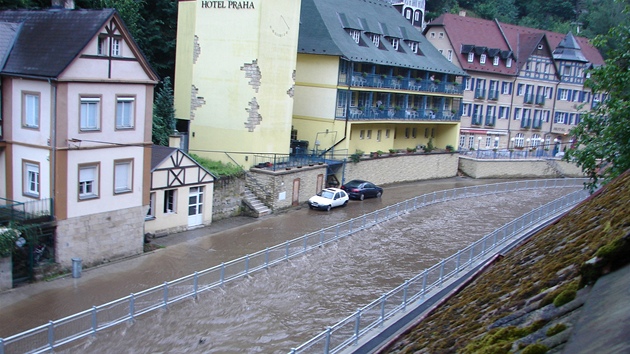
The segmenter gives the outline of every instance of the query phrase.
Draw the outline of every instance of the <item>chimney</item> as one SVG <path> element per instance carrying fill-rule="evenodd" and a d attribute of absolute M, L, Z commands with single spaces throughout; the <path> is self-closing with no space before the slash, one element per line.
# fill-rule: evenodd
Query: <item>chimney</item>
<path fill-rule="evenodd" d="M 63 8 L 73 10 L 75 7 L 74 0 L 52 0 L 52 8 Z"/>
<path fill-rule="evenodd" d="M 459 16 L 464 17 L 466 17 L 466 13 L 467 14 L 465 10 L 460 10 L 459 12 Z"/>

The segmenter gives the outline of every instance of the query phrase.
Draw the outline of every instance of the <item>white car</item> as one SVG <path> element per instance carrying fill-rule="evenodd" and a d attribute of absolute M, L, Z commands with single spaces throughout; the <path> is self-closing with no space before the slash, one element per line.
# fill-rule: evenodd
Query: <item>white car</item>
<path fill-rule="evenodd" d="M 330 210 L 335 207 L 347 205 L 349 198 L 347 193 L 343 190 L 336 188 L 326 188 L 319 193 L 315 196 L 311 197 L 308 201 L 309 207 L 312 209 Z"/>

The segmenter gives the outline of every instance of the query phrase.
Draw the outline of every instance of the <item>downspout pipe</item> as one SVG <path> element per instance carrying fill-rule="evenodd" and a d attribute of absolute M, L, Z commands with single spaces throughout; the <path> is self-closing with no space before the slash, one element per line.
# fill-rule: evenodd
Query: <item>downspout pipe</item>
<path fill-rule="evenodd" d="M 55 207 L 56 195 L 56 175 L 57 169 L 56 163 L 57 141 L 57 128 L 56 130 L 57 116 L 56 114 L 57 110 L 57 85 L 49 77 L 48 82 L 51 87 L 51 139 L 50 137 L 51 145 L 51 149 L 50 164 L 51 174 L 50 178 L 51 182 L 51 194 L 52 198 L 51 207 L 51 213 L 52 217 L 56 219 Z"/>

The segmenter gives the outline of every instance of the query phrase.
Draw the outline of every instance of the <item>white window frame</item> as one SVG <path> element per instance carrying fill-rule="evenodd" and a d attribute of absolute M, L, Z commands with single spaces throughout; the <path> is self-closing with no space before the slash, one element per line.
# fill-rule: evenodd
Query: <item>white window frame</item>
<path fill-rule="evenodd" d="M 515 107 L 514 110 L 514 116 L 513 120 L 520 120 L 521 118 L 521 114 L 522 108 L 518 107 Z"/>
<path fill-rule="evenodd" d="M 451 62 L 452 62 L 453 52 L 453 51 L 449 49 L 448 51 L 447 49 L 447 60 Z"/>
<path fill-rule="evenodd" d="M 494 66 L 498 66 L 499 64 L 499 57 L 497 56 L 496 55 L 493 59 L 493 64 Z"/>
<path fill-rule="evenodd" d="M 514 147 L 518 147 L 523 148 L 524 146 L 525 139 L 524 138 L 524 134 L 522 133 L 517 133 L 514 139 Z"/>
<path fill-rule="evenodd" d="M 470 52 L 469 51 L 467 60 L 470 64 L 471 63 L 474 61 L 474 52 Z"/>
<path fill-rule="evenodd" d="M 360 31 L 352 29 L 350 29 L 349 32 L 350 36 L 352 37 L 355 42 L 355 43 L 359 44 L 360 42 Z"/>
<path fill-rule="evenodd" d="M 41 109 L 40 102 L 40 96 L 38 93 L 28 92 L 23 92 L 22 98 L 23 100 L 23 106 L 22 123 L 24 127 L 29 128 L 39 128 L 40 120 L 40 113 Z"/>
<path fill-rule="evenodd" d="M 28 197 L 39 198 L 40 196 L 40 188 L 41 184 L 40 179 L 40 167 L 38 163 L 27 161 L 23 161 L 23 194 Z"/>
<path fill-rule="evenodd" d="M 149 208 L 145 217 L 145 220 L 150 220 L 155 219 L 156 198 L 156 192 L 150 192 Z"/>
<path fill-rule="evenodd" d="M 480 57 L 480 64 L 485 64 L 486 62 L 486 54 L 481 54 Z"/>
<path fill-rule="evenodd" d="M 394 49 L 394 50 L 398 51 L 399 47 L 399 39 L 397 38 L 391 38 L 391 44 Z"/>
<path fill-rule="evenodd" d="M 475 139 L 474 135 L 470 135 L 468 139 L 468 145 L 469 145 L 468 147 L 469 149 L 474 148 Z"/>
<path fill-rule="evenodd" d="M 114 160 L 114 194 L 128 193 L 133 191 L 133 160 Z"/>
<path fill-rule="evenodd" d="M 78 172 L 78 184 L 79 200 L 84 200 L 98 198 L 99 194 L 99 164 L 85 164 L 83 165 L 79 165 Z"/>
<path fill-rule="evenodd" d="M 116 129 L 130 129 L 134 128 L 135 116 L 135 97 L 117 97 L 116 116 Z"/>
<path fill-rule="evenodd" d="M 112 43 L 111 48 L 111 56 L 120 57 L 122 56 L 122 39 L 112 37 L 111 40 Z"/>
<path fill-rule="evenodd" d="M 166 189 L 168 190 L 164 190 L 164 203 L 163 210 L 164 214 L 169 214 L 176 213 L 177 211 L 177 189 Z"/>
<path fill-rule="evenodd" d="M 359 139 L 364 139 L 365 134 L 365 130 L 360 130 L 359 133 Z"/>
<path fill-rule="evenodd" d="M 80 131 L 96 131 L 100 130 L 100 111 L 101 101 L 100 97 L 80 97 Z"/>
<path fill-rule="evenodd" d="M 558 89 L 559 93 L 558 101 L 559 100 L 564 101 L 568 101 L 568 94 L 569 90 L 565 89 Z"/>
<path fill-rule="evenodd" d="M 380 35 L 378 34 L 373 33 L 372 36 L 372 41 L 373 43 L 377 48 L 380 47 Z"/>
<path fill-rule="evenodd" d="M 512 64 L 512 58 L 507 58 L 506 61 L 506 66 L 507 68 L 511 68 Z"/>
<path fill-rule="evenodd" d="M 107 47 L 108 49 L 107 42 L 108 44 L 107 37 L 105 37 L 99 36 L 97 42 L 97 55 L 104 56 L 106 56 L 108 53 Z"/>
<path fill-rule="evenodd" d="M 408 43 L 410 48 L 412 52 L 417 54 L 418 52 L 418 42 L 413 41 L 409 41 Z"/>

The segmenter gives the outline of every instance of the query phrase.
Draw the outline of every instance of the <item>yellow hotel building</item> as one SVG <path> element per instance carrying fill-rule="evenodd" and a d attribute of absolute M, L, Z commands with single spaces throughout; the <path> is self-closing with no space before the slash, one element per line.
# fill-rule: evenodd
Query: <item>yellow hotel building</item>
<path fill-rule="evenodd" d="M 433 144 L 437 148 L 458 145 L 462 94 L 466 73 L 449 61 L 389 2 L 374 0 L 311 0 L 189 1 L 179 0 L 179 11 L 175 87 L 175 113 L 182 131 L 187 134 L 189 151 L 212 159 L 235 162 L 248 169 L 256 163 L 255 154 L 289 154 L 297 141 L 306 153 L 342 159 L 359 151 L 368 152 L 400 150 Z"/>

